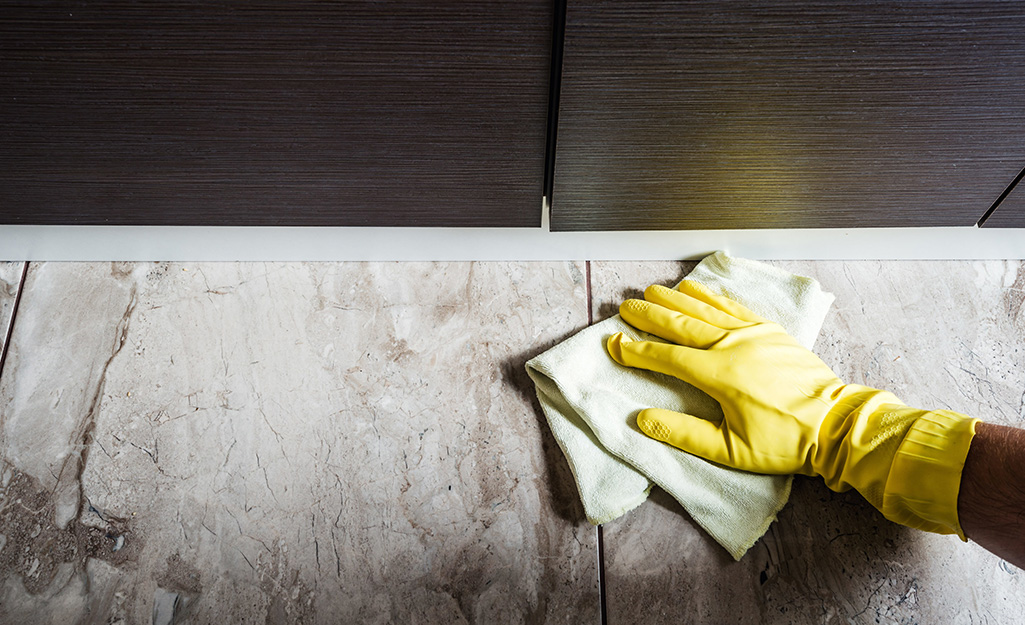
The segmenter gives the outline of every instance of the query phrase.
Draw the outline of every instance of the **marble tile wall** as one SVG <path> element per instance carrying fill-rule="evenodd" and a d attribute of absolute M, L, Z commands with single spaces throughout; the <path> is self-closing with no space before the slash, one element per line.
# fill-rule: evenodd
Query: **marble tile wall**
<path fill-rule="evenodd" d="M 119 264 L 32 263 L 28 269 L 0 383 L 0 622 L 48 623 L 600 623 L 596 532 L 584 519 L 568 468 L 544 421 L 523 368 L 525 361 L 586 325 L 616 313 L 619 302 L 654 282 L 675 284 L 694 263 L 581 263 Z M 816 480 L 798 478 L 791 501 L 767 535 L 736 563 L 663 493 L 603 529 L 608 623 L 787 623 L 1014 622 L 1025 609 L 1025 574 L 972 545 L 891 525 L 855 494 L 834 494 Z M 814 276 L 838 296 L 815 349 L 845 379 L 890 388 L 911 404 L 965 411 L 999 423 L 1025 425 L 1025 315 L 1025 267 L 1016 262 L 778 262 L 783 268 Z M 24 265 L 0 264 L 0 327 L 11 318 Z"/>
<path fill-rule="evenodd" d="M 888 523 L 855 493 L 833 494 L 818 480 L 798 477 L 791 500 L 765 537 L 738 563 L 692 523 L 674 500 L 660 493 L 626 517 L 604 526 L 608 622 L 679 623 L 930 623 L 1019 622 L 1025 610 L 1025 573 L 972 544 L 964 544 L 955 538 L 922 533 Z M 962 411 L 996 423 L 1025 426 L 1025 314 L 1025 266 L 1018 262 L 776 262 L 779 267 L 814 277 L 837 296 L 815 349 L 841 378 L 892 390 L 911 405 Z M 614 314 L 621 299 L 638 296 L 648 283 L 676 284 L 694 265 L 686 263 L 616 263 L 591 263 L 593 311 L 596 321 Z"/>
<path fill-rule="evenodd" d="M 0 622 L 193 623 L 444 623 L 596 622 L 598 615 L 596 531 L 585 522 L 568 469 L 541 418 L 523 366 L 527 359 L 587 324 L 584 263 L 400 264 L 39 264 L 30 265 L 0 386 L 0 443 L 5 464 L 0 493 Z"/>

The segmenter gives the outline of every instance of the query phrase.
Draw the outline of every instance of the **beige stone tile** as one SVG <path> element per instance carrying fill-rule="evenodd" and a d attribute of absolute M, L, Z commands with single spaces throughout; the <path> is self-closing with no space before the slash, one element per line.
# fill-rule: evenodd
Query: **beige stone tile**
<path fill-rule="evenodd" d="M 0 517 L 10 535 L 0 557 L 4 581 L 0 615 L 56 622 L 89 609 L 99 622 L 163 620 L 171 612 L 195 622 L 595 622 L 598 608 L 595 532 L 584 519 L 568 469 L 541 416 L 523 365 L 529 358 L 587 324 L 583 263 L 230 264 L 32 265 L 0 390 L 6 497 L 18 494 L 38 512 Z M 37 536 L 65 545 L 62 552 L 44 552 Z M 33 563 L 6 556 L 25 547 Z"/>
<path fill-rule="evenodd" d="M 609 622 L 764 622 L 769 623 L 1016 622 L 1025 610 L 1025 574 L 972 544 L 963 544 L 955 538 L 926 534 L 888 523 L 855 493 L 833 494 L 818 479 L 796 478 L 792 498 L 768 534 L 738 563 L 694 525 L 672 499 L 659 492 L 637 510 L 604 528 Z M 843 379 L 890 389 L 912 405 L 963 411 L 993 422 L 1025 426 L 1025 314 L 1025 268 L 1018 262 L 773 262 L 786 269 L 817 278 L 837 298 L 815 349 Z M 614 313 L 620 299 L 639 293 L 649 283 L 671 284 L 683 277 L 691 265 L 671 263 L 591 263 L 593 307 L 597 319 Z"/>
<path fill-rule="evenodd" d="M 592 317 L 595 323 L 618 314 L 618 307 L 623 300 L 633 298 L 643 298 L 644 289 L 651 284 L 674 286 L 696 267 L 697 262 L 671 262 L 667 261 L 631 262 L 592 261 L 588 263 L 591 280 L 590 291 Z"/>

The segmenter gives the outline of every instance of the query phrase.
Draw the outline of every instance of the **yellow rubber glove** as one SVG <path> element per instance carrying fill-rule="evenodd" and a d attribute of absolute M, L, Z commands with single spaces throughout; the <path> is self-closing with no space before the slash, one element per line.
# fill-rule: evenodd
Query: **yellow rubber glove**
<path fill-rule="evenodd" d="M 957 517 L 957 500 L 962 470 L 977 420 L 955 412 L 918 410 L 905 405 L 889 392 L 841 382 L 828 366 L 776 324 L 758 316 L 737 302 L 714 294 L 696 281 L 683 281 L 677 290 L 659 286 L 648 287 L 643 300 L 626 300 L 619 313 L 630 325 L 671 342 L 630 341 L 620 333 L 608 339 L 608 351 L 619 364 L 661 372 L 681 379 L 701 389 L 720 403 L 725 417 L 721 424 L 655 407 L 638 414 L 638 426 L 646 435 L 720 464 L 757 473 L 820 475 L 835 492 L 855 488 L 891 521 L 937 533 L 955 533 L 965 539 Z"/>

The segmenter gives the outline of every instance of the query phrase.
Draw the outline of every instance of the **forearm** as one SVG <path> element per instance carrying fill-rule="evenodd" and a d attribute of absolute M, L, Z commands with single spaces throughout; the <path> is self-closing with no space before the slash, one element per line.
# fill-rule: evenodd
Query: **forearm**
<path fill-rule="evenodd" d="M 1025 568 L 1025 430 L 979 422 L 963 469 L 958 500 L 958 514 L 961 526 L 967 537 L 996 555 L 1021 568 Z"/>

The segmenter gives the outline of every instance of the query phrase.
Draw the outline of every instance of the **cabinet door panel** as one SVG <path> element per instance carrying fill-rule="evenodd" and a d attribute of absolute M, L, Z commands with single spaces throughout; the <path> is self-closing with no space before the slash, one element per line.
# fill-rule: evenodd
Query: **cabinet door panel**
<path fill-rule="evenodd" d="M 552 217 L 553 230 L 970 225 L 976 223 L 1019 171 L 1025 159 L 1025 17 L 1020 2 L 814 2 L 731 2 L 570 0 L 568 4 Z"/>
<path fill-rule="evenodd" d="M 542 188 L 552 11 L 547 0 L 447 1 L 186 1 L 161 3 L 103 0 L 95 2 L 0 0 L 0 223 L 264 225 L 539 226 Z"/>

